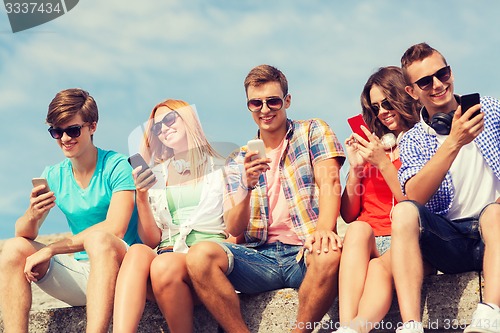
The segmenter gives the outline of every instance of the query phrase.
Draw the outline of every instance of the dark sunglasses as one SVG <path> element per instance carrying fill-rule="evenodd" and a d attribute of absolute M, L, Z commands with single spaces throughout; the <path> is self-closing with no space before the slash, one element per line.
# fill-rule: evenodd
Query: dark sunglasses
<path fill-rule="evenodd" d="M 73 125 L 63 129 L 64 128 L 55 128 L 51 126 L 48 130 L 53 139 L 61 139 L 64 133 L 66 133 L 69 137 L 74 138 L 78 138 L 81 134 L 81 128 L 88 125 L 89 124 L 84 124 L 80 125 Z"/>
<path fill-rule="evenodd" d="M 177 112 L 176 111 L 172 111 L 172 112 L 167 113 L 161 121 L 153 124 L 151 130 L 155 135 L 157 135 L 161 134 L 162 130 L 162 125 L 164 125 L 168 127 L 170 127 L 175 123 L 178 116 L 179 116 Z"/>
<path fill-rule="evenodd" d="M 431 75 L 425 76 L 414 82 L 421 90 L 428 90 L 432 88 L 433 84 L 433 77 L 435 77 L 440 81 L 444 83 L 445 82 L 449 80 L 451 76 L 451 66 L 447 66 L 440 69 L 433 74 Z"/>
<path fill-rule="evenodd" d="M 383 99 L 380 104 L 375 104 L 371 105 L 371 109 L 377 117 L 380 110 L 380 108 L 382 108 L 386 110 L 394 110 L 394 108 L 387 99 Z"/>
<path fill-rule="evenodd" d="M 286 94 L 283 98 L 277 97 L 271 97 L 264 99 L 266 100 L 256 99 L 251 99 L 247 101 L 247 106 L 250 112 L 259 112 L 261 111 L 264 104 L 264 102 L 271 111 L 276 111 L 280 110 L 283 106 L 284 102 L 284 100 L 287 96 Z"/>

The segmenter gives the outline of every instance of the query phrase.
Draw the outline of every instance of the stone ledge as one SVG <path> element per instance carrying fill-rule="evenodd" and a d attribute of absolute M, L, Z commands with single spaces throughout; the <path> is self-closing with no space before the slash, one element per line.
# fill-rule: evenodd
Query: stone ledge
<path fill-rule="evenodd" d="M 464 325 L 468 322 L 480 299 L 481 292 L 480 277 L 477 271 L 454 275 L 435 275 L 426 278 L 422 289 L 423 303 L 422 309 L 424 326 L 431 332 L 462 332 L 463 328 L 459 324 Z M 288 332 L 295 319 L 298 303 L 297 291 L 293 289 L 284 289 L 255 295 L 240 295 L 242 312 L 252 332 Z M 31 311 L 29 332 L 85 332 L 85 307 L 72 307 L 35 311 Z M 139 327 L 139 332 L 168 332 L 168 328 L 161 314 L 156 305 L 148 303 Z M 215 321 L 204 307 L 200 306 L 195 309 L 195 332 L 214 333 L 222 332 Z M 330 332 L 335 329 L 335 324 L 338 320 L 338 306 L 336 301 L 321 322 L 317 324 L 315 332 Z M 384 320 L 384 325 L 376 332 L 394 332 L 397 325 L 401 320 L 396 300 L 394 300 L 389 312 Z M 3 323 L 0 323 L 0 332 L 3 332 Z"/>

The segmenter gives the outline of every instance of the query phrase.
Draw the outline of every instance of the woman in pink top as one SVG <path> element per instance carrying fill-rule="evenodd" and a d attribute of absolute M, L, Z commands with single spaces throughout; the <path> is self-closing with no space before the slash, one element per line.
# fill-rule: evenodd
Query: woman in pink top
<path fill-rule="evenodd" d="M 345 222 L 350 224 L 345 235 L 339 273 L 339 306 L 340 328 L 336 331 L 345 333 L 368 332 L 374 328 L 389 310 L 392 300 L 393 286 L 390 262 L 390 214 L 395 202 L 405 199 L 396 174 L 400 165 L 397 139 L 418 121 L 417 104 L 405 91 L 405 81 L 400 68 L 392 66 L 381 68 L 368 79 L 361 94 L 363 116 L 369 128 L 362 128 L 369 141 L 354 133 L 345 141 L 350 167 L 345 189 L 342 196 L 340 213 Z"/>

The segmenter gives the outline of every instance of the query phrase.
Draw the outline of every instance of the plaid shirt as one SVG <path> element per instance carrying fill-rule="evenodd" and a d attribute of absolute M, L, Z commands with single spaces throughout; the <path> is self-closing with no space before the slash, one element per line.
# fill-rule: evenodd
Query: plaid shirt
<path fill-rule="evenodd" d="M 342 146 L 331 129 L 324 121 L 317 119 L 302 121 L 293 121 L 288 118 L 286 138 L 288 142 L 279 164 L 279 171 L 281 183 L 288 206 L 295 232 L 302 241 L 315 230 L 319 212 L 319 190 L 315 182 L 314 171 L 314 165 L 319 162 L 331 158 L 338 158 L 341 166 L 345 158 Z M 263 245 L 267 239 L 267 230 L 269 218 L 269 206 L 267 194 L 267 187 L 265 174 L 261 174 L 256 189 L 252 191 L 250 205 L 251 212 L 250 220 L 245 232 L 245 237 L 248 247 Z M 227 195 L 235 193 L 240 185 L 244 170 L 243 161 L 248 148 L 245 146 L 229 157 L 226 164 L 228 181 L 227 188 Z"/>
<path fill-rule="evenodd" d="M 422 168 L 432 157 L 437 151 L 439 145 L 436 136 L 428 132 L 430 127 L 422 120 L 404 135 L 399 145 L 400 149 L 400 156 L 402 163 L 398 176 L 404 192 L 404 184 L 412 177 L 419 172 Z M 500 101 L 490 97 L 481 97 L 481 111 L 484 112 L 484 130 L 474 140 L 486 162 L 487 165 L 492 169 L 495 176 L 500 180 Z M 435 214 L 446 215 L 450 208 L 454 199 L 455 192 L 450 172 L 448 171 L 440 186 L 436 192 L 426 205 L 429 210 Z"/>

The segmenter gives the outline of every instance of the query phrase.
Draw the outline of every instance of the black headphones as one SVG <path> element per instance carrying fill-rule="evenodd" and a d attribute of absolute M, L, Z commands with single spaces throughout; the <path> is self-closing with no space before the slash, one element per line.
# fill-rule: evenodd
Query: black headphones
<path fill-rule="evenodd" d="M 447 113 L 441 112 L 436 113 L 429 121 L 429 115 L 425 107 L 422 107 L 421 113 L 424 120 L 429 126 L 435 130 L 437 134 L 442 135 L 447 135 L 450 133 L 455 110 L 453 110 Z M 459 96 L 455 95 L 455 98 L 459 104 L 460 102 Z"/>

